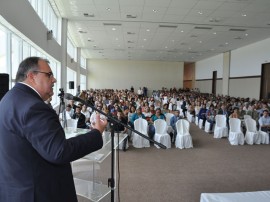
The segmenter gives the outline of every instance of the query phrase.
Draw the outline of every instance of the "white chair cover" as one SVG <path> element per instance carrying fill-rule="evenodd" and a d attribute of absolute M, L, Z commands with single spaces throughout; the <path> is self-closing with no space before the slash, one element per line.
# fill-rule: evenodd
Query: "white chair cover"
<path fill-rule="evenodd" d="M 198 124 L 200 129 L 204 128 L 203 127 L 203 119 L 199 119 L 199 120 Z"/>
<path fill-rule="evenodd" d="M 187 120 L 192 123 L 194 122 L 194 118 L 192 114 L 191 115 L 189 111 L 187 111 Z"/>
<path fill-rule="evenodd" d="M 252 117 L 249 115 L 244 115 L 244 120 L 245 120 L 249 118 L 251 119 Z"/>
<path fill-rule="evenodd" d="M 210 129 L 210 124 L 206 119 L 205 125 L 205 129 L 204 129 L 206 133 L 211 132 Z"/>
<path fill-rule="evenodd" d="M 190 124 L 187 120 L 181 119 L 176 122 L 176 126 L 177 134 L 175 144 L 176 148 L 184 149 L 185 148 L 193 148 L 192 138 L 189 131 L 190 125 Z"/>
<path fill-rule="evenodd" d="M 160 143 L 164 145 L 168 148 L 171 148 L 171 140 L 170 136 L 167 132 L 166 130 L 167 128 L 167 124 L 165 120 L 161 119 L 156 119 L 158 120 L 154 121 L 155 132 L 154 139 L 155 141 Z M 159 148 L 160 148 L 159 146 L 155 144 L 156 147 Z"/>
<path fill-rule="evenodd" d="M 228 137 L 228 130 L 226 122 L 226 115 L 216 115 L 215 119 L 216 121 L 214 132 L 214 138 L 217 138 Z"/>
<path fill-rule="evenodd" d="M 67 125 L 66 125 L 67 127 L 67 131 L 68 133 L 72 133 L 76 131 L 77 127 L 77 124 L 78 120 L 76 119 L 67 119 L 66 121 Z"/>
<path fill-rule="evenodd" d="M 199 124 L 199 121 L 198 116 L 195 116 L 195 123 L 198 127 Z"/>
<path fill-rule="evenodd" d="M 229 137 L 229 141 L 231 145 L 240 145 L 238 144 L 243 145 L 244 143 L 244 135 L 242 131 L 241 130 L 241 120 L 237 118 L 230 118 L 229 121 L 230 128 Z"/>
<path fill-rule="evenodd" d="M 260 137 L 261 139 L 261 143 L 264 144 L 269 144 L 269 134 L 266 132 L 259 130 Z"/>
<path fill-rule="evenodd" d="M 173 118 L 174 114 L 170 113 L 167 113 L 165 114 L 167 126 L 167 131 L 169 134 L 174 132 L 173 128 L 172 127 L 171 125 L 170 127 L 170 120 L 172 116 Z"/>
<path fill-rule="evenodd" d="M 246 118 L 245 120 L 246 130 L 247 128 L 245 138 L 246 143 L 250 145 L 255 144 L 259 144 L 261 143 L 261 139 L 260 136 L 261 136 L 257 130 L 256 125 L 256 121 L 250 118 Z"/>
<path fill-rule="evenodd" d="M 142 137 L 136 133 L 133 133 L 133 145 L 135 148 L 139 148 L 150 147 L 150 145 L 149 140 L 146 139 Z M 140 118 L 134 121 L 134 129 L 147 136 L 148 136 L 148 124 L 146 120 L 141 118 Z"/>

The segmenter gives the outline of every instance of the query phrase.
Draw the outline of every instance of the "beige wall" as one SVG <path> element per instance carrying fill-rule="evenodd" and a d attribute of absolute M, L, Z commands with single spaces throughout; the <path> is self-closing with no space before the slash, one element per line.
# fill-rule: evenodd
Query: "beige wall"
<path fill-rule="evenodd" d="M 259 99 L 260 93 L 260 86 L 261 78 L 259 77 L 257 78 L 246 78 L 234 79 L 230 79 L 230 86 L 229 95 L 235 97 L 247 97 L 252 98 Z"/>
<path fill-rule="evenodd" d="M 161 89 L 162 87 L 173 88 L 171 87 L 182 88 L 183 86 L 183 76 L 184 62 L 167 62 L 145 61 L 136 61 L 104 60 L 88 60 L 88 88 L 101 89 L 105 88 L 118 89 L 129 89 L 132 85 L 136 90 L 140 87 L 146 86 L 150 91 L 155 90 Z"/>

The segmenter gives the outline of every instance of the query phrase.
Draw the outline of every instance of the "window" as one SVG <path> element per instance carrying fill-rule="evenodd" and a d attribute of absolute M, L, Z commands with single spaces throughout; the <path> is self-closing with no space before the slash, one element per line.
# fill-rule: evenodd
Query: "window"
<path fill-rule="evenodd" d="M 87 89 L 86 84 L 86 76 L 84 75 L 80 75 L 80 90 L 86 90 Z"/>
<path fill-rule="evenodd" d="M 69 38 L 67 40 L 67 52 L 70 57 L 74 59 L 74 61 L 78 61 L 76 59 L 76 48 L 75 47 Z"/>
<path fill-rule="evenodd" d="M 80 66 L 85 69 L 86 69 L 86 60 L 82 55 L 80 61 Z"/>
<path fill-rule="evenodd" d="M 12 34 L 11 51 L 11 65 L 12 79 L 15 79 L 19 64 L 21 61 L 21 56 L 20 58 L 21 52 L 21 48 L 20 50 L 21 45 L 20 45 L 22 42 L 22 40 L 16 36 L 17 35 Z"/>
<path fill-rule="evenodd" d="M 29 2 L 40 18 L 48 29 L 53 31 L 53 35 L 56 40 L 57 38 L 57 41 L 60 41 L 58 36 L 59 26 L 59 20 L 52 7 L 49 1 L 50 0 L 29 0 Z"/>
<path fill-rule="evenodd" d="M 7 61 L 7 34 L 5 30 L 0 25 L 0 45 L 1 43 L 0 48 L 0 72 L 5 73 L 10 73 L 8 72 Z"/>
<path fill-rule="evenodd" d="M 23 46 L 22 59 L 24 59 L 30 56 L 30 49 L 31 51 L 30 46 L 27 42 L 23 41 Z"/>
<path fill-rule="evenodd" d="M 60 67 L 60 63 L 59 63 L 54 60 L 50 58 L 46 58 L 50 61 L 50 66 L 55 78 L 56 78 L 57 82 L 54 85 L 54 90 L 53 88 L 54 94 L 53 98 L 52 96 L 52 100 L 51 102 L 52 106 L 53 106 L 60 102 L 60 100 L 58 100 L 58 94 L 60 93 L 59 89 L 61 88 L 60 84 L 61 82 Z"/>

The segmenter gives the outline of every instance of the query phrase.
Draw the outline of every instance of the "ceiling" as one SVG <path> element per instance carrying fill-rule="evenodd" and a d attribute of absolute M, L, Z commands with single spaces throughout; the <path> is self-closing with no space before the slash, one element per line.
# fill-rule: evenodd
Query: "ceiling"
<path fill-rule="evenodd" d="M 270 37 L 270 0 L 51 0 L 53 6 L 57 14 L 64 18 L 68 18 L 68 34 L 76 46 L 81 48 L 83 56 L 90 59 L 104 59 L 166 61 L 171 61 L 194 62 L 250 44 Z"/>

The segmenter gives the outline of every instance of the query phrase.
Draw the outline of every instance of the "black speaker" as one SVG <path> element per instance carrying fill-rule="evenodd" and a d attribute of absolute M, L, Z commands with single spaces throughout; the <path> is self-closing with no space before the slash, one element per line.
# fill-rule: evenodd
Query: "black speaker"
<path fill-rule="evenodd" d="M 69 81 L 69 89 L 74 89 L 74 81 Z"/>
<path fill-rule="evenodd" d="M 0 74 L 0 101 L 6 93 L 7 91 L 8 93 L 9 87 L 9 75 L 7 74 Z"/>

